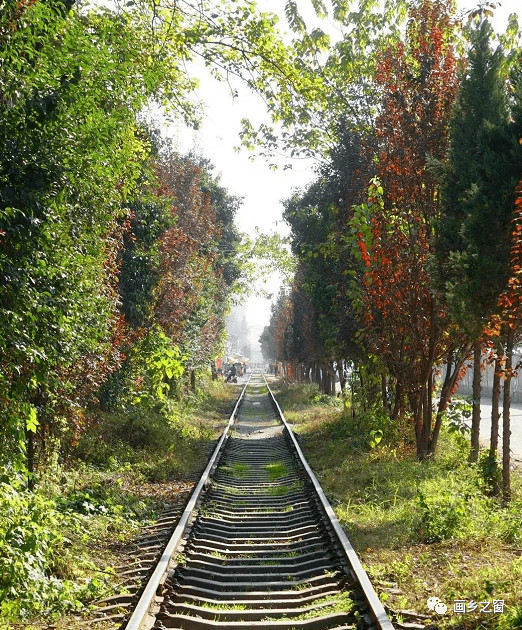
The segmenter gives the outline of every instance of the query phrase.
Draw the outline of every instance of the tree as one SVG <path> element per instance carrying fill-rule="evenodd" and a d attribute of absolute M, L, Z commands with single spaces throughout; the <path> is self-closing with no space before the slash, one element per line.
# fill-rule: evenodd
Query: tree
<path fill-rule="evenodd" d="M 358 241 L 364 268 L 362 309 L 368 346 L 383 362 L 407 395 L 414 422 L 418 456 L 421 460 L 435 451 L 443 414 L 468 352 L 468 346 L 448 320 L 444 306 L 434 294 L 428 269 L 428 260 L 437 219 L 440 212 L 440 188 L 427 167 L 428 157 L 443 160 L 447 150 L 449 132 L 448 123 L 457 88 L 457 65 L 453 45 L 454 22 L 446 4 L 426 0 L 410 11 L 406 42 L 387 48 L 381 55 L 375 80 L 383 92 L 382 107 L 375 124 L 379 146 L 378 180 L 370 187 L 368 203 L 360 205 L 352 222 L 358 233 Z M 444 360 L 448 365 L 434 425 L 432 417 L 432 397 L 435 369 Z"/>
<path fill-rule="evenodd" d="M 468 23 L 467 31 L 471 45 L 468 53 L 466 73 L 462 81 L 451 124 L 451 143 L 443 190 L 444 208 L 438 232 L 437 259 L 437 273 L 443 280 L 445 294 L 452 318 L 459 324 L 474 343 L 474 399 L 472 425 L 472 447 L 471 460 L 476 461 L 478 457 L 480 417 L 480 357 L 482 345 L 480 337 L 497 299 L 499 275 L 503 266 L 498 256 L 505 256 L 506 231 L 498 228 L 496 243 L 473 243 L 474 235 L 484 240 L 472 226 L 475 206 L 478 200 L 477 187 L 484 158 L 489 153 L 490 129 L 498 125 L 507 113 L 507 102 L 500 72 L 504 57 L 501 47 L 493 51 L 490 44 L 493 32 L 488 20 L 483 16 Z M 493 405 L 492 436 L 493 451 L 498 427 L 498 403 Z M 494 400 L 498 400 L 500 372 L 498 361 L 495 373 Z"/>
<path fill-rule="evenodd" d="M 309 28 L 299 12 L 298 3 L 293 0 L 286 0 L 285 14 L 293 36 L 288 58 L 293 69 L 289 75 L 293 88 L 292 92 L 278 88 L 264 95 L 274 124 L 263 124 L 256 130 L 248 119 L 243 121 L 242 142 L 250 149 L 261 146 L 260 155 L 271 157 L 282 149 L 292 156 L 312 156 L 322 163 L 327 162 L 330 154 L 339 141 L 341 132 L 367 133 L 373 126 L 379 101 L 379 90 L 373 82 L 378 52 L 399 40 L 407 15 L 408 2 L 404 0 L 386 0 L 380 3 L 373 0 L 360 0 L 357 7 L 350 7 L 350 3 L 344 0 L 333 0 L 330 4 L 321 0 L 312 2 L 316 17 Z M 335 27 L 335 41 L 327 32 L 333 23 Z M 344 129 L 339 124 L 340 120 L 344 120 Z"/>
<path fill-rule="evenodd" d="M 498 302 L 501 312 L 496 323 L 497 327 L 502 325 L 507 328 L 506 337 L 506 360 L 504 372 L 503 431 L 503 481 L 502 488 L 503 500 L 505 504 L 509 502 L 511 498 L 510 465 L 510 406 L 511 402 L 510 389 L 511 378 L 516 374 L 518 366 L 513 367 L 512 356 L 516 333 L 520 334 L 522 323 L 522 297 L 520 275 L 522 271 L 522 179 L 516 188 L 516 193 L 512 221 L 513 225 L 511 241 L 510 262 L 510 276 L 506 288 L 502 293 Z"/>
<path fill-rule="evenodd" d="M 70 11 L 69 3 L 24 3 L 6 2 L 3 7 L 0 32 L 1 79 L 0 120 L 0 329 L 1 395 L 3 444 L 1 456 L 11 462 L 24 431 L 27 435 L 29 469 L 35 464 L 33 438 L 36 430 L 42 445 L 52 429 L 54 414 L 66 416 L 73 434 L 85 421 L 85 409 L 108 372 L 119 363 L 116 340 L 121 331 L 116 307 L 115 260 L 125 226 L 123 204 L 134 185 L 145 148 L 136 136 L 136 115 L 145 98 L 134 90 L 139 71 L 123 51 L 140 45 L 139 36 L 113 15 L 81 15 Z"/>
<path fill-rule="evenodd" d="M 510 65 L 516 57 L 516 49 L 507 55 L 500 44 L 493 48 L 494 32 L 483 10 L 471 14 L 466 30 L 470 45 L 468 59 L 451 123 L 451 141 L 448 164 L 443 170 L 443 210 L 440 220 L 436 249 L 438 283 L 442 286 L 451 316 L 474 343 L 474 409 L 472 425 L 472 462 L 477 460 L 480 417 L 480 348 L 494 343 L 495 372 L 493 388 L 490 459 L 495 466 L 498 440 L 500 388 L 505 351 L 513 344 L 512 327 L 499 327 L 492 338 L 487 335 L 492 317 L 497 320 L 500 306 L 499 297 L 505 289 L 511 272 L 509 263 L 512 213 L 515 189 L 522 166 L 520 148 L 518 141 L 521 131 L 517 121 L 516 80 L 511 82 L 513 97 L 506 88 Z M 509 418 L 509 380 L 505 380 L 504 417 Z M 512 18 L 507 32 L 513 39 L 519 28 Z M 494 240 L 488 237 L 492 229 L 495 234 Z"/>
<path fill-rule="evenodd" d="M 3 457 L 10 462 L 25 432 L 32 451 L 35 429 L 42 447 L 57 412 L 67 419 L 70 432 L 75 433 L 87 422 L 86 406 L 95 405 L 98 390 L 109 373 L 118 370 L 131 328 L 150 326 L 158 311 L 174 334 L 182 334 L 166 304 L 155 304 L 155 314 L 146 303 L 159 285 L 158 251 L 153 234 L 165 217 L 163 200 L 143 193 L 143 166 L 151 151 L 151 142 L 138 120 L 144 106 L 152 102 L 165 106 L 171 114 L 196 125 L 199 112 L 187 95 L 197 83 L 186 74 L 185 62 L 199 54 L 223 78 L 230 72 L 241 76 L 256 90 L 292 92 L 291 65 L 271 18 L 259 14 L 251 3 L 238 7 L 234 1 L 221 4 L 213 15 L 197 3 L 171 4 L 140 0 L 113 9 L 73 7 L 73 2 L 56 2 L 5 0 L 0 17 L 0 281 L 0 404 L 2 412 Z M 193 252 L 191 283 L 200 296 L 188 300 L 201 348 L 219 336 L 220 296 L 228 293 L 224 286 L 239 281 L 233 259 L 235 232 L 225 220 L 228 242 L 220 253 L 216 251 L 220 227 L 213 223 L 207 242 L 212 251 Z M 164 239 L 163 255 L 177 238 L 188 233 L 171 224 Z M 148 235 L 138 234 L 148 220 L 154 223 Z M 206 270 L 213 275 L 212 290 L 204 284 Z M 207 235 L 196 231 L 192 238 L 204 241 Z M 223 283 L 218 277 L 221 266 L 228 276 Z M 182 313 L 179 321 L 188 325 L 189 319 Z M 115 282 L 121 270 L 122 285 Z M 187 252 L 186 241 L 177 243 Z M 214 186 L 211 196 L 221 194 Z"/>
<path fill-rule="evenodd" d="M 284 218 L 291 228 L 292 240 L 292 249 L 299 261 L 298 271 L 292 295 L 295 302 L 295 317 L 301 317 L 303 322 L 294 321 L 298 331 L 307 319 L 306 332 L 301 332 L 302 339 L 315 338 L 302 345 L 310 354 L 302 353 L 302 360 L 315 366 L 309 367 L 315 380 L 321 382 L 320 374 L 333 372 L 335 363 L 341 383 L 344 383 L 343 363 L 347 358 L 361 359 L 365 352 L 355 337 L 359 327 L 358 315 L 355 310 L 352 286 L 359 266 L 351 248 L 346 245 L 347 225 L 353 205 L 362 202 L 375 167 L 372 161 L 371 150 L 374 143 L 371 136 L 352 132 L 340 122 L 340 139 L 327 162 L 318 171 L 318 178 L 306 189 L 285 202 Z M 328 391 L 333 391 L 328 383 Z"/>
<path fill-rule="evenodd" d="M 262 355 L 265 361 L 269 362 L 273 362 L 276 358 L 274 341 L 273 340 L 273 331 L 271 323 L 269 326 L 265 326 L 260 336 L 259 341 L 261 348 Z"/>

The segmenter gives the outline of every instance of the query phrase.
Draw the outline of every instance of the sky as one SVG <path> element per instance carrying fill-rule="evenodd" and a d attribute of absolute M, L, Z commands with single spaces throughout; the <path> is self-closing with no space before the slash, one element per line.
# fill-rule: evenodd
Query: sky
<path fill-rule="evenodd" d="M 253 235 L 257 226 L 263 233 L 277 232 L 288 234 L 288 227 L 281 219 L 282 208 L 281 201 L 290 197 L 295 189 L 304 187 L 314 179 L 314 162 L 310 160 L 284 160 L 292 163 L 292 170 L 271 170 L 268 162 L 261 157 L 251 162 L 247 150 L 233 151 L 239 144 L 240 119 L 247 117 L 254 123 L 268 120 L 261 98 L 242 89 L 239 98 L 233 99 L 226 85 L 213 80 L 203 67 L 193 70 L 201 82 L 196 95 L 205 103 L 205 115 L 200 129 L 196 131 L 185 128 L 181 124 L 169 128 L 167 133 L 174 138 L 178 148 L 183 152 L 194 148 L 213 162 L 217 173 L 221 173 L 221 183 L 231 194 L 243 196 L 244 202 L 235 219 L 239 229 Z M 250 326 L 268 326 L 270 314 L 270 303 L 267 299 L 253 297 L 246 300 L 246 317 Z M 522 0 L 502 0 L 497 6 L 493 23 L 495 30 L 501 33 L 505 28 L 509 14 L 518 13 L 522 22 Z M 256 0 L 260 9 L 278 14 L 280 18 L 279 27 L 282 32 L 289 30 L 283 12 L 285 0 Z M 298 6 L 307 23 L 313 24 L 309 0 L 298 0 Z M 477 6 L 478 0 L 458 0 L 458 8 L 466 10 Z M 275 276 L 268 285 L 269 291 L 278 292 L 279 279 Z"/>

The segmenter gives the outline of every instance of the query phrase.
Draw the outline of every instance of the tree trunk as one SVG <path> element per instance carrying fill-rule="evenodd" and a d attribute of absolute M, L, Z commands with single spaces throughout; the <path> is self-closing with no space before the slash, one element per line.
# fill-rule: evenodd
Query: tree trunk
<path fill-rule="evenodd" d="M 511 393 L 510 391 L 512 360 L 514 340 L 514 329 L 510 327 L 507 334 L 505 373 L 503 397 L 503 432 L 502 483 L 502 494 L 503 504 L 506 505 L 510 502 L 511 498 L 510 471 L 510 415 Z"/>
<path fill-rule="evenodd" d="M 417 417 L 415 422 L 416 426 L 417 448 L 417 456 L 420 462 L 430 454 L 429 448 L 430 444 L 432 417 L 432 389 L 431 391 L 432 378 L 430 373 L 427 379 L 422 385 L 418 396 L 417 407 L 415 411 Z"/>
<path fill-rule="evenodd" d="M 482 377 L 481 366 L 481 343 L 478 341 L 474 343 L 473 350 L 474 361 L 473 366 L 473 409 L 472 416 L 471 439 L 471 443 L 470 462 L 477 462 L 479 453 L 480 421 L 481 423 L 481 411 L 480 407 L 482 386 L 481 381 Z"/>
<path fill-rule="evenodd" d="M 359 377 L 359 379 L 361 396 L 360 394 L 360 400 L 362 408 L 365 413 L 367 410 L 367 394 L 365 391 L 365 380 L 363 377 L 363 370 L 359 364 L 357 372 Z"/>
<path fill-rule="evenodd" d="M 343 395 L 346 387 L 346 382 L 344 366 L 344 361 L 341 359 L 337 361 L 337 370 L 338 372 L 341 392 Z"/>
<path fill-rule="evenodd" d="M 327 363 L 321 366 L 322 380 L 322 390 L 324 394 L 329 395 L 331 394 L 331 378 Z"/>
<path fill-rule="evenodd" d="M 313 382 L 317 384 L 320 388 L 321 386 L 321 373 L 320 369 L 319 364 L 318 362 L 315 362 L 313 370 Z"/>
<path fill-rule="evenodd" d="M 26 430 L 26 437 L 27 459 L 28 483 L 28 488 L 30 491 L 34 491 L 35 485 L 35 436 L 34 431 Z"/>
<path fill-rule="evenodd" d="M 469 347 L 463 350 L 460 356 L 454 364 L 451 359 L 447 364 L 445 377 L 440 396 L 435 423 L 431 436 L 428 451 L 428 455 L 434 455 L 436 450 L 440 429 L 442 425 L 443 415 L 448 405 L 458 380 L 463 365 L 469 354 Z"/>
<path fill-rule="evenodd" d="M 328 366 L 329 384 L 329 393 L 332 397 L 336 395 L 336 371 L 334 367 L 334 363 L 335 362 L 331 361 Z"/>
<path fill-rule="evenodd" d="M 194 393 L 196 392 L 196 383 L 195 370 L 191 370 L 190 379 L 190 384 L 191 388 Z"/>
<path fill-rule="evenodd" d="M 420 461 L 424 459 L 426 452 L 423 442 L 423 391 L 422 389 L 408 396 L 414 421 L 416 441 L 416 447 L 417 457 Z"/>
<path fill-rule="evenodd" d="M 330 368 L 327 362 L 323 367 L 323 392 L 328 395 L 332 395 L 332 381 Z"/>
<path fill-rule="evenodd" d="M 392 414 L 391 416 L 392 420 L 397 420 L 401 407 L 402 402 L 403 390 L 401 383 L 397 381 L 395 389 L 395 396 Z"/>
<path fill-rule="evenodd" d="M 499 408 L 500 390 L 502 370 L 501 363 L 501 358 L 495 359 L 495 367 L 493 381 L 492 402 L 491 428 L 489 457 L 490 461 L 491 471 L 492 495 L 497 496 L 501 492 L 497 481 L 497 456 L 498 446 L 499 424 Z"/>
<path fill-rule="evenodd" d="M 499 357 L 495 361 L 495 366 L 493 379 L 492 400 L 491 430 L 490 441 L 490 457 L 493 461 L 497 457 L 498 443 L 499 415 L 500 383 L 501 385 L 501 361 Z"/>

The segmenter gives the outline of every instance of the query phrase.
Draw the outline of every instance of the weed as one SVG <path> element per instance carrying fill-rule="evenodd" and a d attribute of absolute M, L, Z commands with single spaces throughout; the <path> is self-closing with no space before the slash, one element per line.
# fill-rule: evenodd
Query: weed
<path fill-rule="evenodd" d="M 276 462 L 265 465 L 265 469 L 267 470 L 270 480 L 274 480 L 283 477 L 287 476 L 289 473 L 286 464 L 282 462 Z"/>
<path fill-rule="evenodd" d="M 178 565 L 181 566 L 185 566 L 187 561 L 185 555 L 179 552 L 176 552 L 173 557 L 173 561 Z"/>
<path fill-rule="evenodd" d="M 56 460 L 46 462 L 36 492 L 28 493 L 20 474 L 0 469 L 0 627 L 6 628 L 18 627 L 21 622 L 29 629 L 51 624 L 61 629 L 74 630 L 86 627 L 85 615 L 90 602 L 122 591 L 117 574 L 111 567 L 123 564 L 124 545 L 134 538 L 141 525 L 153 523 L 156 511 L 171 505 L 173 494 L 186 488 L 174 481 L 177 477 L 200 470 L 207 460 L 209 441 L 215 439 L 225 425 L 234 391 L 208 383 L 207 391 L 183 404 L 170 399 L 155 408 L 129 405 L 117 412 L 100 412 L 100 421 L 92 423 L 82 435 L 74 458 L 69 458 L 67 469 Z M 167 479 L 167 484 L 149 483 Z"/>
<path fill-rule="evenodd" d="M 226 475 L 229 475 L 240 478 L 244 478 L 250 470 L 250 466 L 248 464 L 239 462 L 235 462 L 231 465 L 224 465 L 220 466 L 220 472 Z"/>
<path fill-rule="evenodd" d="M 335 613 L 344 612 L 348 613 L 352 611 L 354 607 L 354 603 L 349 594 L 344 592 L 332 597 L 325 597 L 315 601 L 312 608 L 304 613 L 293 618 L 293 620 L 305 620 Z"/>
<path fill-rule="evenodd" d="M 283 496 L 289 493 L 291 491 L 290 490 L 289 486 L 275 486 L 267 488 L 268 495 L 269 494 L 273 496 Z"/>
<path fill-rule="evenodd" d="M 233 611 L 242 611 L 247 609 L 247 606 L 243 604 L 213 604 L 206 602 L 197 605 L 201 608 L 220 612 Z"/>
<path fill-rule="evenodd" d="M 268 494 L 275 496 L 283 496 L 295 491 L 303 489 L 303 482 L 297 481 L 288 485 L 276 486 L 268 487 L 267 490 Z"/>

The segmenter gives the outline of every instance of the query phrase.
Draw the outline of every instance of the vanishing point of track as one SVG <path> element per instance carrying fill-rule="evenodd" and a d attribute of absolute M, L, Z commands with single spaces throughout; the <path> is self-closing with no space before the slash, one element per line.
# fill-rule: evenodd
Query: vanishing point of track
<path fill-rule="evenodd" d="M 161 629 L 196 630 L 277 630 L 394 630 L 392 625 L 322 491 L 279 407 L 262 376 L 255 374 L 244 387 L 228 424 L 157 566 L 128 622 L 123 626 L 126 630 Z"/>

